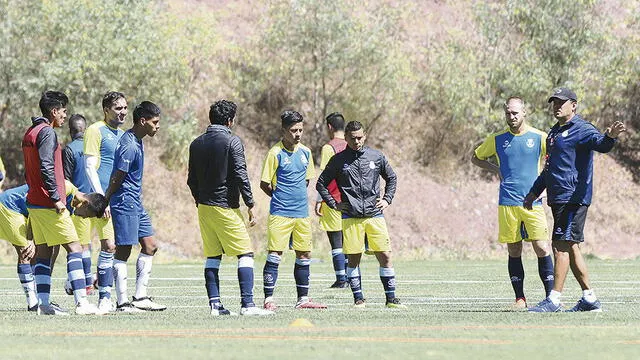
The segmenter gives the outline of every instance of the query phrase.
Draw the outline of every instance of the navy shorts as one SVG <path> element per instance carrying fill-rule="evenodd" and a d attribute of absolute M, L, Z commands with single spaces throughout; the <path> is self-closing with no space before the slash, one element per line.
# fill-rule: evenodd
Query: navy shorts
<path fill-rule="evenodd" d="M 588 205 L 572 204 L 552 204 L 550 206 L 552 210 L 554 221 L 552 237 L 552 240 L 559 240 L 575 242 L 579 243 L 584 241 L 584 227 L 587 215 Z"/>
<path fill-rule="evenodd" d="M 113 222 L 115 237 L 115 244 L 120 246 L 127 245 L 135 245 L 139 243 L 139 239 L 153 235 L 153 231 L 149 215 L 144 210 L 139 214 L 126 214 L 112 213 Z"/>

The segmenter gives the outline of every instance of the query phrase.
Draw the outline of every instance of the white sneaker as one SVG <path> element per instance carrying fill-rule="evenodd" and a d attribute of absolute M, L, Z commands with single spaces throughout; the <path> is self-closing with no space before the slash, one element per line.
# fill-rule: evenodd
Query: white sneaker
<path fill-rule="evenodd" d="M 133 296 L 131 303 L 134 306 L 139 309 L 145 310 L 148 311 L 162 311 L 168 308 L 164 305 L 163 305 L 153 302 L 152 298 L 148 297 L 143 297 L 138 299 L 134 297 Z"/>
<path fill-rule="evenodd" d="M 115 308 L 113 303 L 110 298 L 101 298 L 98 303 L 98 307 L 100 311 L 106 314 L 107 313 L 114 312 Z"/>
<path fill-rule="evenodd" d="M 143 313 L 146 311 L 136 307 L 129 302 L 125 302 L 125 303 L 117 305 L 115 312 L 134 313 Z"/>
<path fill-rule="evenodd" d="M 276 312 L 264 309 L 254 306 L 250 307 L 245 307 L 241 308 L 240 313 L 240 315 L 247 316 L 257 316 L 274 315 L 275 313 Z"/>
<path fill-rule="evenodd" d="M 216 308 L 218 309 L 212 308 L 210 312 L 211 315 L 214 316 L 225 316 L 223 315 L 232 316 L 237 316 L 238 314 L 234 312 L 228 310 L 224 308 Z"/>
<path fill-rule="evenodd" d="M 76 307 L 75 311 L 76 315 L 101 315 L 105 314 L 95 305 L 87 302 L 81 302 L 76 305 Z"/>
<path fill-rule="evenodd" d="M 54 303 L 51 303 L 47 305 L 39 305 L 37 309 L 37 314 L 40 315 L 58 315 L 67 316 L 70 314 L 65 310 L 63 309 L 58 305 Z"/>

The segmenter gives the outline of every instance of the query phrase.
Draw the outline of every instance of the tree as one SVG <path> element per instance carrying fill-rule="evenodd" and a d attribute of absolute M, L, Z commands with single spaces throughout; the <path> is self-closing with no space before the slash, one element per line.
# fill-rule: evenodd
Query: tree
<path fill-rule="evenodd" d="M 302 112 L 306 120 L 306 130 L 312 133 L 304 137 L 304 142 L 316 149 L 325 141 L 324 128 L 324 116 L 335 111 L 343 112 L 347 120 L 359 120 L 367 126 L 370 134 L 399 113 L 406 88 L 403 83 L 408 76 L 408 61 L 400 53 L 401 33 L 400 11 L 383 4 L 366 12 L 357 11 L 364 6 L 353 0 L 322 1 L 308 0 L 279 0 L 271 3 L 265 22 L 263 35 L 246 49 L 239 49 L 236 56 L 229 60 L 228 78 L 233 81 L 243 104 L 249 108 L 256 121 L 249 123 L 238 120 L 240 124 L 273 141 L 279 138 L 280 130 L 279 114 L 285 108 L 294 108 Z"/>

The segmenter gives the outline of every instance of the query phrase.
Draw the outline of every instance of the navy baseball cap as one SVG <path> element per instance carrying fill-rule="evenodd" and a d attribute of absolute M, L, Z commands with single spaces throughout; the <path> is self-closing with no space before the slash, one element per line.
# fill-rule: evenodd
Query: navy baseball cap
<path fill-rule="evenodd" d="M 561 100 L 573 100 L 571 101 L 577 102 L 577 97 L 575 93 L 571 90 L 567 88 L 556 88 L 551 96 L 549 97 L 548 102 L 552 102 L 554 98 L 557 98 Z"/>

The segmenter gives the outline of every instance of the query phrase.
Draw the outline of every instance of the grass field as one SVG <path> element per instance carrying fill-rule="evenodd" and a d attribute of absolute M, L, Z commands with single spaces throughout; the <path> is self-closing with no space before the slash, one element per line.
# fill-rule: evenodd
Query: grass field
<path fill-rule="evenodd" d="M 275 316 L 260 318 L 228 317 L 209 317 L 201 264 L 156 265 L 152 271 L 151 292 L 157 301 L 170 306 L 166 312 L 130 315 L 120 314 L 97 317 L 40 317 L 25 311 L 25 301 L 13 266 L 0 265 L 0 359 L 81 357 L 86 359 L 132 357 L 137 359 L 204 358 L 236 359 L 247 358 L 265 359 L 280 358 L 320 359 L 331 358 L 411 359 L 415 358 L 458 359 L 634 359 L 640 358 L 640 303 L 637 298 L 640 282 L 640 261 L 589 260 L 593 285 L 605 308 L 603 313 L 571 313 L 537 314 L 504 311 L 512 300 L 512 293 L 506 272 L 506 261 L 425 261 L 397 262 L 395 266 L 398 277 L 398 295 L 410 308 L 406 311 L 384 309 L 383 293 L 374 258 L 368 257 L 362 265 L 364 291 L 368 301 L 367 309 L 353 309 L 350 289 L 328 290 L 333 277 L 330 263 L 313 263 L 311 297 L 328 305 L 329 310 L 294 310 L 295 291 L 292 273 L 293 261 L 289 256 L 282 264 L 276 295 L 280 308 Z M 225 259 L 221 273 L 223 303 L 234 312 L 239 310 L 238 289 L 233 260 Z M 525 289 L 531 304 L 541 300 L 543 293 L 534 259 L 527 259 Z M 59 266 L 54 273 L 53 298 L 64 307 L 71 308 L 74 300 L 62 292 L 63 268 Z M 571 275 L 562 300 L 571 307 L 581 294 Z M 255 290 L 257 303 L 262 300 L 261 280 L 258 275 Z M 256 261 L 256 274 L 261 275 L 262 262 Z M 129 280 L 130 295 L 135 281 Z"/>

